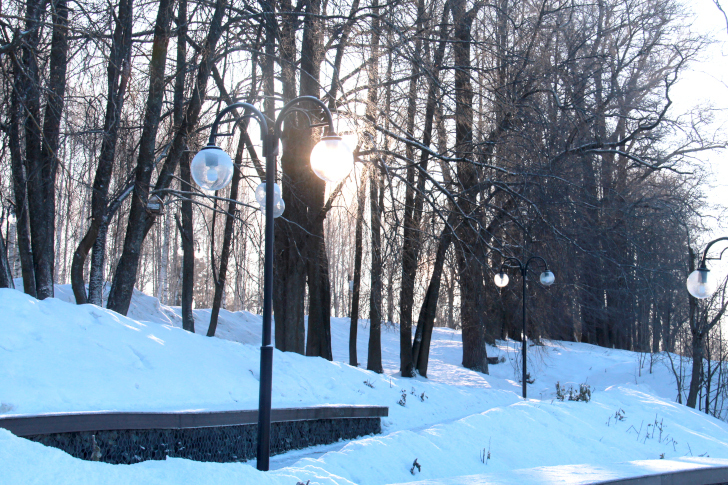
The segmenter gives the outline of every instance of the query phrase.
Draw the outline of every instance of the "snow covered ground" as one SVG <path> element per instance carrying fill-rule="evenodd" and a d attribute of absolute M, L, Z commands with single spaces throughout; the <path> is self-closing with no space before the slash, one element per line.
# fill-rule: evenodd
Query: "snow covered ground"
<path fill-rule="evenodd" d="M 641 471 L 705 465 L 701 457 L 728 459 L 728 424 L 675 403 L 676 390 L 669 363 L 659 360 L 653 363 L 638 354 L 575 343 L 553 342 L 529 349 L 529 369 L 536 382 L 529 386 L 529 401 L 522 401 L 515 363 L 520 346 L 506 341 L 488 349 L 489 355 L 503 357 L 505 362 L 491 366 L 490 376 L 461 368 L 462 349 L 459 332 L 447 329 L 434 330 L 428 378 L 404 379 L 397 375 L 399 341 L 396 329 L 385 329 L 382 336 L 384 376 L 365 371 L 369 328 L 361 321 L 357 348 L 362 368 L 348 366 L 348 319 L 332 319 L 334 362 L 275 351 L 274 360 L 273 406 L 282 407 L 333 404 L 375 404 L 389 407 L 382 434 L 272 457 L 272 472 L 259 473 L 252 463 L 212 464 L 175 459 L 124 466 L 82 461 L 0 430 L 0 483 L 204 483 L 317 484 L 389 484 L 421 481 L 428 484 L 545 483 L 580 483 L 637 474 Z M 261 317 L 247 313 L 221 311 L 217 339 L 181 331 L 179 309 L 163 306 L 155 299 L 136 292 L 128 318 L 91 305 L 74 306 L 69 286 L 60 286 L 56 298 L 39 302 L 15 290 L 0 290 L 0 415 L 106 410 L 131 411 L 256 409 L 258 396 L 258 364 Z M 556 381 L 567 387 L 587 383 L 594 389 L 590 403 L 556 400 Z M 197 332 L 205 334 L 209 310 L 195 310 Z M 415 458 L 422 468 L 410 472 Z"/>

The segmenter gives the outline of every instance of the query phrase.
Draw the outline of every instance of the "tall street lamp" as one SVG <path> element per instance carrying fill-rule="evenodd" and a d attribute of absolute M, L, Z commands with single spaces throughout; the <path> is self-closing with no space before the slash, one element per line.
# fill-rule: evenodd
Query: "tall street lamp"
<path fill-rule="evenodd" d="M 519 270 L 522 276 L 523 285 L 522 312 L 522 323 L 523 327 L 522 332 L 522 393 L 524 400 L 527 396 L 527 348 L 526 325 L 526 286 L 528 270 L 530 263 L 534 261 L 538 261 L 542 262 L 545 269 L 540 276 L 540 283 L 545 286 L 550 286 L 554 283 L 555 277 L 553 273 L 549 270 L 546 262 L 543 258 L 536 256 L 531 256 L 524 265 L 518 258 L 510 257 L 505 260 L 502 265 L 499 272 L 495 275 L 494 280 L 496 286 L 502 288 L 508 285 L 509 278 L 505 271 L 506 267 L 515 267 L 508 264 L 513 262 Z"/>
<path fill-rule="evenodd" d="M 721 237 L 709 242 L 703 252 L 698 268 L 689 275 L 686 282 L 687 288 L 690 294 L 696 298 L 701 299 L 705 299 L 711 296 L 716 290 L 718 285 L 716 279 L 711 275 L 709 270 L 706 265 L 706 260 L 720 260 L 726 249 L 723 250 L 717 258 L 708 258 L 707 254 L 712 245 L 720 241 L 728 241 L 728 237 Z"/>
<path fill-rule="evenodd" d="M 271 337 L 273 276 L 274 217 L 280 216 L 285 209 L 280 188 L 275 182 L 278 145 L 282 132 L 282 122 L 290 113 L 303 112 L 309 120 L 309 128 L 326 126 L 327 132 L 313 149 L 310 156 L 311 168 L 318 177 L 329 182 L 337 182 L 346 177 L 353 167 L 354 163 L 352 151 L 335 132 L 331 113 L 325 104 L 315 97 L 302 96 L 292 100 L 285 105 L 276 119 L 273 133 L 269 133 L 267 120 L 259 110 L 249 103 L 241 102 L 230 104 L 218 114 L 212 126 L 208 144 L 191 161 L 191 173 L 196 183 L 202 188 L 210 191 L 222 189 L 229 184 L 233 173 L 233 164 L 230 156 L 215 144 L 219 122 L 232 110 L 240 108 L 246 110 L 241 118 L 255 118 L 260 125 L 263 154 L 266 159 L 266 181 L 256 188 L 256 197 L 265 216 L 264 283 L 263 324 L 260 368 L 260 384 L 258 417 L 257 468 L 262 471 L 269 470 L 273 347 Z M 320 124 L 313 124 L 306 110 L 296 106 L 302 103 L 311 103 L 320 108 L 326 121 Z M 273 190 L 266 189 L 273 186 Z"/>

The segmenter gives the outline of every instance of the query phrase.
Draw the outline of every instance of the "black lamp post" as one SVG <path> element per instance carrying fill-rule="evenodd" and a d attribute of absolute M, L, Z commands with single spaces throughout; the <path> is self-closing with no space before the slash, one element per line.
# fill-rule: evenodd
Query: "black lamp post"
<path fill-rule="evenodd" d="M 537 260 L 543 263 L 545 269 L 540 276 L 540 281 L 543 286 L 551 286 L 555 279 L 554 274 L 549 270 L 546 262 L 543 258 L 536 256 L 531 256 L 524 265 L 519 259 L 512 257 L 507 258 L 503 263 L 498 274 L 495 275 L 494 280 L 497 287 L 504 288 L 510 280 L 504 270 L 511 263 L 515 263 L 520 271 L 522 276 L 523 283 L 522 316 L 522 323 L 523 327 L 522 332 L 522 372 L 522 393 L 524 400 L 527 396 L 527 348 L 526 325 L 526 285 L 528 269 L 531 262 Z"/>
<path fill-rule="evenodd" d="M 720 260 L 726 249 L 723 250 L 717 258 L 708 258 L 707 254 L 712 245 L 721 241 L 728 241 L 728 237 L 722 237 L 711 241 L 707 245 L 704 250 L 698 268 L 689 275 L 686 282 L 687 288 L 690 294 L 696 298 L 701 299 L 705 299 L 711 296 L 717 290 L 717 283 L 710 273 L 706 265 L 706 260 Z"/>
<path fill-rule="evenodd" d="M 285 105 L 275 121 L 274 133 L 269 133 L 267 120 L 259 110 L 249 103 L 240 102 L 229 105 L 218 114 L 212 126 L 208 144 L 191 161 L 191 173 L 196 183 L 205 190 L 218 190 L 226 187 L 232 178 L 233 166 L 231 159 L 222 149 L 215 145 L 219 123 L 226 114 L 240 107 L 246 111 L 241 118 L 255 118 L 260 125 L 263 154 L 266 159 L 266 182 L 256 189 L 256 198 L 265 202 L 261 208 L 265 215 L 264 282 L 264 295 L 258 419 L 257 468 L 262 471 L 269 470 L 273 347 L 272 342 L 273 251 L 274 239 L 274 217 L 281 216 L 285 208 L 279 188 L 275 183 L 278 142 L 281 136 L 283 120 L 291 113 L 306 111 L 296 106 L 304 102 L 318 105 L 325 118 L 325 123 L 312 124 L 307 113 L 310 128 L 326 126 L 328 131 L 311 152 L 311 166 L 316 175 L 326 181 L 333 182 L 341 180 L 350 172 L 353 165 L 353 155 L 350 149 L 336 133 L 330 111 L 324 103 L 315 97 L 302 96 L 292 100 Z M 271 186 L 275 190 L 265 190 Z"/>

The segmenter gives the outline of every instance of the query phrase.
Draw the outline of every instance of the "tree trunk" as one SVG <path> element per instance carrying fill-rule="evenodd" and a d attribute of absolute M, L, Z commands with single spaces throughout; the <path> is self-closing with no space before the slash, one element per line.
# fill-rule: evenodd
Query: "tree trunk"
<path fill-rule="evenodd" d="M 185 151 L 186 136 L 190 126 L 194 126 L 199 113 L 200 97 L 204 97 L 205 88 L 215 47 L 214 32 L 222 14 L 218 12 L 221 8 L 218 1 L 207 38 L 201 49 L 202 53 L 199 69 L 197 71 L 197 81 L 187 110 L 181 124 L 177 126 L 168 150 L 163 153 L 160 158 L 165 157 L 165 162 L 159 171 L 159 175 L 153 191 L 160 197 L 165 198 L 165 192 L 172 180 L 173 174 Z M 135 197 L 133 202 L 138 202 L 140 210 L 136 210 L 133 203 L 128 224 L 123 253 L 112 284 L 112 289 L 109 302 L 117 308 L 128 308 L 131 298 L 133 287 L 136 281 L 136 273 L 144 239 L 155 221 L 154 215 L 149 213 L 144 210 L 149 192 L 145 191 L 142 197 Z M 130 269 L 119 271 L 122 264 Z M 213 44 L 209 45 L 212 36 Z M 145 179 L 151 178 L 146 174 Z"/>
<path fill-rule="evenodd" d="M 276 275 L 274 288 L 275 346 L 279 350 L 305 354 L 306 332 L 304 318 L 304 299 L 306 286 L 306 265 L 303 257 L 305 241 L 303 232 L 299 223 L 293 221 L 304 221 L 306 208 L 301 191 L 304 167 L 302 158 L 312 147 L 309 138 L 309 130 L 298 130 L 290 126 L 284 134 L 284 150 L 281 161 L 283 175 L 282 193 L 286 208 L 283 217 L 275 219 L 274 268 Z"/>
<path fill-rule="evenodd" d="M 21 105 L 19 96 L 21 81 L 20 72 L 14 72 L 14 79 L 15 86 L 11 95 L 9 138 L 9 143 L 13 182 L 15 209 L 17 242 L 23 282 L 23 291 L 27 294 L 36 297 L 35 279 L 29 227 L 27 181 L 26 172 L 22 157 L 20 134 L 20 113 Z"/>
<path fill-rule="evenodd" d="M 225 224 L 220 262 L 217 277 L 214 282 L 215 286 L 215 290 L 211 312 L 210 323 L 207 332 L 207 337 L 213 337 L 215 334 L 225 286 L 228 265 L 232 243 L 233 230 L 237 208 L 237 204 L 239 184 L 241 177 L 239 166 L 242 162 L 243 152 L 245 148 L 245 137 L 241 136 L 236 151 L 234 172 L 232 177 L 227 214 L 225 216 Z"/>
<path fill-rule="evenodd" d="M 107 304 L 108 308 L 125 315 L 128 311 L 135 283 L 144 234 L 144 227 L 147 217 L 146 207 L 154 161 L 155 144 L 164 95 L 165 81 L 164 77 L 174 0 L 160 0 L 158 13 L 155 24 L 149 72 L 149 88 L 135 174 L 135 183 L 123 251 L 115 272 Z"/>
<path fill-rule="evenodd" d="M 697 404 L 698 394 L 702 385 L 703 357 L 704 359 L 705 334 L 692 332 L 692 369 L 688 395 L 686 403 L 688 407 L 695 408 Z"/>
<path fill-rule="evenodd" d="M 195 333 L 195 325 L 193 309 L 195 273 L 194 236 L 194 225 L 192 202 L 190 196 L 182 197 L 180 212 L 181 216 L 181 223 L 179 227 L 183 250 L 182 269 L 181 309 L 183 329 Z M 174 126 L 179 134 L 184 120 L 185 85 L 187 65 L 186 57 L 187 11 L 187 0 L 180 0 L 176 22 L 178 27 L 177 46 L 177 70 L 175 78 L 175 85 L 173 107 Z M 185 152 L 181 154 L 179 163 L 180 169 L 180 188 L 182 192 L 192 193 L 189 153 Z"/>
<path fill-rule="evenodd" d="M 462 222 L 459 226 L 459 243 L 456 247 L 460 288 L 462 337 L 463 343 L 463 366 L 485 373 L 488 373 L 484 323 L 482 319 L 482 296 L 484 292 L 483 278 L 476 252 L 478 244 L 478 230 L 472 217 L 477 207 L 474 198 L 475 194 L 467 193 L 478 181 L 477 169 L 468 158 L 473 158 L 473 90 L 470 78 L 471 62 L 471 28 L 478 4 L 470 11 L 465 10 L 466 0 L 451 1 L 454 30 L 453 58 L 456 68 L 454 77 L 456 96 L 455 117 L 456 131 L 455 148 L 456 156 L 462 160 L 457 165 L 458 177 L 463 192 L 458 201 L 460 209 L 464 212 Z"/>
<path fill-rule="evenodd" d="M 122 110 L 131 67 L 132 25 L 133 21 L 132 0 L 122 0 L 119 5 L 119 11 L 107 67 L 107 102 L 101 150 L 92 191 L 91 221 L 88 229 L 74 253 L 71 270 L 71 283 L 77 305 L 87 303 L 87 297 L 83 274 L 87 256 L 90 250 L 105 252 L 105 244 L 106 230 L 103 231 L 103 241 L 98 241 L 101 227 L 107 217 L 108 197 L 109 186 L 112 174 Z M 102 275 L 104 269 L 97 265 L 102 264 L 105 258 L 101 256 L 92 259 L 91 274 Z"/>
<path fill-rule="evenodd" d="M 405 150 L 405 157 L 409 162 L 407 169 L 403 223 L 402 262 L 402 274 L 400 294 L 400 369 L 402 377 L 414 377 L 412 346 L 412 316 L 414 297 L 414 289 L 417 271 L 419 240 L 419 229 L 420 215 L 415 209 L 415 176 L 416 168 L 412 162 L 414 158 L 414 148 L 412 144 L 407 144 Z M 409 86 L 406 129 L 408 137 L 414 138 L 415 118 L 417 99 L 417 90 L 422 59 L 421 51 L 422 47 L 421 34 L 424 17 L 424 0 L 418 0 L 415 27 L 416 37 L 411 65 L 411 75 Z M 418 193 L 417 197 L 421 199 L 423 194 Z M 420 173 L 418 178 L 422 181 L 423 177 Z"/>
<path fill-rule="evenodd" d="M 194 292 L 194 270 L 195 262 L 193 217 L 192 202 L 190 197 L 183 197 L 181 205 L 181 224 L 179 228 L 181 234 L 183 254 L 181 308 L 183 324 L 183 329 L 195 333 L 193 308 Z M 183 192 L 191 192 L 191 183 L 190 162 L 188 154 L 184 153 L 180 162 L 180 187 Z"/>
<path fill-rule="evenodd" d="M 354 270 L 353 281 L 351 311 L 350 333 L 349 340 L 349 363 L 353 366 L 358 366 L 357 347 L 358 322 L 360 314 L 360 307 L 361 272 L 363 251 L 363 230 L 364 208 L 366 201 L 366 186 L 368 171 L 368 164 L 362 171 L 360 181 L 357 190 L 357 210 L 355 236 L 355 247 Z"/>
<path fill-rule="evenodd" d="M 168 278 L 169 256 L 170 217 L 170 213 L 166 211 L 162 218 L 162 235 L 159 274 L 159 284 L 157 293 L 157 297 L 161 304 L 166 304 L 168 296 Z"/>
<path fill-rule="evenodd" d="M 382 278 L 381 241 L 381 210 L 380 199 L 383 194 L 383 187 L 381 187 L 381 174 L 372 171 L 370 178 L 371 238 L 371 271 L 370 276 L 371 280 L 370 299 L 370 333 L 368 351 L 367 369 L 383 374 L 381 348 Z"/>
<path fill-rule="evenodd" d="M 329 279 L 328 260 L 325 244 L 324 231 L 324 219 L 320 215 L 324 206 L 325 182 L 314 175 L 310 169 L 310 153 L 315 143 L 314 133 L 309 133 L 304 136 L 309 140 L 310 148 L 304 143 L 306 149 L 298 161 L 306 167 L 305 201 L 308 205 L 306 224 L 308 234 L 305 239 L 306 269 L 308 284 L 309 304 L 308 329 L 306 347 L 306 355 L 323 357 L 332 361 L 330 320 L 331 306 L 331 291 Z M 322 23 L 319 17 L 321 10 L 321 0 L 307 0 L 306 5 L 307 16 L 304 21 L 301 52 L 300 95 L 310 95 L 318 98 L 320 93 L 320 66 L 323 59 L 323 51 L 322 47 L 323 33 Z"/>
<path fill-rule="evenodd" d="M 215 335 L 226 280 L 228 264 L 232 246 L 235 215 L 238 211 L 236 202 L 238 198 L 239 184 L 242 177 L 239 168 L 242 163 L 243 152 L 246 146 L 260 178 L 264 181 L 264 172 L 247 132 L 249 121 L 247 118 L 238 123 L 240 134 L 239 144 L 236 151 L 234 172 L 232 177 L 228 208 L 225 218 L 225 224 L 219 270 L 215 282 L 215 291 L 210 322 L 207 333 L 208 338 Z M 228 104 L 233 104 L 232 100 L 224 87 L 223 80 L 216 68 L 213 68 L 213 76 L 220 92 Z M 257 63 L 254 59 L 252 65 L 251 88 L 247 99 L 248 103 L 252 102 L 254 96 L 257 91 L 257 78 L 256 73 Z M 241 114 L 234 110 L 234 116 L 239 119 Z M 214 253 L 210 256 L 214 258 Z"/>
<path fill-rule="evenodd" d="M 284 124 L 282 137 L 283 151 L 280 159 L 282 175 L 282 193 L 286 208 L 283 217 L 275 219 L 274 263 L 275 281 L 273 298 L 275 321 L 275 345 L 277 349 L 305 354 L 306 337 L 304 299 L 306 288 L 306 267 L 302 256 L 305 249 L 305 232 L 301 229 L 306 225 L 307 213 L 303 190 L 306 174 L 303 160 L 311 149 L 309 130 L 297 130 L 293 122 L 296 118 L 292 115 Z M 272 60 L 275 56 L 275 40 L 278 35 L 280 39 L 279 57 L 281 84 L 284 101 L 288 102 L 296 96 L 296 20 L 295 15 L 283 15 L 278 26 L 273 15 L 274 1 L 266 5 L 269 12 L 266 25 L 266 56 L 263 61 L 263 82 L 266 115 L 271 119 L 275 119 L 275 105 L 276 93 L 274 89 L 275 72 Z M 280 5 L 281 12 L 293 12 L 290 0 L 281 0 Z"/>
<path fill-rule="evenodd" d="M 711 369 L 711 363 L 710 340 L 710 335 L 707 335 L 706 338 L 705 347 L 706 367 L 704 375 L 705 391 L 705 403 L 703 411 L 710 416 L 710 397 L 712 376 Z"/>
<path fill-rule="evenodd" d="M 89 287 L 87 303 L 93 304 L 99 306 L 103 305 L 104 266 L 105 265 L 106 245 L 109 223 L 108 213 L 103 218 L 99 226 L 93 246 L 91 260 L 91 268 L 89 278 Z M 76 300 L 79 305 L 78 295 L 76 295 Z"/>
<path fill-rule="evenodd" d="M 417 367 L 419 344 L 412 344 L 412 309 L 414 301 L 414 289 L 421 243 L 420 229 L 424 199 L 426 178 L 424 173 L 427 169 L 430 153 L 424 150 L 420 154 L 416 192 L 414 187 L 416 166 L 410 164 L 407 170 L 407 183 L 403 224 L 402 269 L 402 276 L 400 296 L 400 367 L 403 377 L 414 377 L 413 369 Z M 439 74 L 444 56 L 448 31 L 446 23 L 448 16 L 448 6 L 445 5 L 441 22 L 439 43 L 431 65 L 422 139 L 422 146 L 430 148 L 436 105 L 439 92 Z M 418 5 L 418 16 L 424 15 L 424 5 L 422 1 Z M 437 286 L 439 290 L 441 274 L 437 276 Z M 437 295 L 432 311 L 436 312 Z M 418 72 L 413 66 L 413 76 Z M 432 317 L 434 322 L 434 312 Z"/>
<path fill-rule="evenodd" d="M 22 50 L 21 85 L 22 98 L 19 105 L 23 107 L 23 121 L 25 136 L 25 168 L 28 215 L 35 287 L 34 294 L 38 299 L 48 298 L 48 270 L 52 268 L 53 261 L 47 259 L 47 250 L 53 243 L 52 239 L 48 240 L 46 232 L 47 227 L 46 222 L 48 217 L 54 217 L 54 213 L 46 214 L 45 197 L 46 182 L 43 178 L 46 171 L 42 163 L 43 139 L 41 129 L 41 109 L 39 67 L 37 61 L 37 49 L 40 37 L 40 23 L 47 3 L 34 0 L 27 0 L 26 5 L 26 30 L 30 32 Z M 52 295 L 52 275 L 51 271 L 50 297 Z M 41 293 L 38 288 L 44 288 Z"/>
<path fill-rule="evenodd" d="M 306 348 L 306 355 L 322 357 L 328 360 L 333 360 L 331 344 L 331 332 L 330 327 L 331 305 L 328 261 L 323 240 L 323 219 L 320 224 L 315 224 L 316 234 L 320 235 L 320 241 L 310 241 L 307 245 L 309 253 L 307 264 L 309 300 L 308 330 Z"/>
<path fill-rule="evenodd" d="M 421 376 L 426 377 L 429 357 L 430 342 L 436 316 L 441 282 L 446 255 L 452 239 L 451 223 L 456 220 L 451 215 L 439 239 L 432 274 L 418 320 L 412 352 L 414 359 L 414 365 Z"/>
<path fill-rule="evenodd" d="M 11 270 L 7 255 L 7 248 L 5 240 L 0 233 L 0 288 L 14 288 Z"/>
<path fill-rule="evenodd" d="M 54 0 L 51 17 L 53 26 L 50 55 L 50 74 L 46 90 L 48 94 L 43 121 L 43 141 L 40 153 L 39 173 L 40 179 L 35 181 L 29 176 L 29 185 L 39 184 L 32 189 L 33 197 L 40 197 L 39 203 L 31 203 L 31 234 L 36 233 L 32 240 L 37 295 L 39 299 L 52 298 L 54 294 L 55 252 L 56 176 L 59 163 L 58 153 L 60 142 L 60 127 L 64 108 L 68 47 L 68 13 L 67 0 Z M 34 218 L 33 209 L 39 210 Z"/>
<path fill-rule="evenodd" d="M 183 119 L 171 142 L 168 155 L 160 171 L 154 189 L 162 199 L 164 195 L 163 190 L 169 187 L 178 164 L 188 155 L 186 151 L 190 135 L 195 131 L 198 119 L 206 94 L 207 84 L 215 58 L 217 43 L 222 33 L 222 21 L 227 4 L 224 0 L 217 0 L 207 36 L 201 48 L 201 57 L 194 88 Z M 124 314 L 128 311 L 136 278 L 143 242 L 155 219 L 146 212 L 146 204 L 148 196 L 148 185 L 151 178 L 151 165 L 144 164 L 144 168 L 150 171 L 138 174 L 145 183 L 144 188 L 141 187 L 140 178 L 137 178 L 138 196 L 134 197 L 128 223 L 123 252 L 119 262 L 109 298 L 109 308 Z"/>
<path fill-rule="evenodd" d="M 447 295 L 448 299 L 447 306 L 447 327 L 452 329 L 456 328 L 454 316 L 455 306 L 454 290 L 455 290 L 455 273 L 451 265 L 448 265 L 447 282 Z"/>

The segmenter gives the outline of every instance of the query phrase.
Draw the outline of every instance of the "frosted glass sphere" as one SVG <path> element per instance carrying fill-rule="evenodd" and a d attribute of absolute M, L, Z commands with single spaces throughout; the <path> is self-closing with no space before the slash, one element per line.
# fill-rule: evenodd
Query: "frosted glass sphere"
<path fill-rule="evenodd" d="M 540 276 L 540 283 L 545 286 L 550 286 L 554 283 L 555 279 L 555 278 L 554 274 L 549 270 L 545 270 L 547 271 L 542 272 Z"/>
<path fill-rule="evenodd" d="M 313 149 L 310 156 L 311 168 L 318 177 L 327 182 L 336 183 L 344 179 L 351 171 L 354 165 L 354 160 L 352 151 L 340 136 L 325 136 L 321 140 Z"/>
<path fill-rule="evenodd" d="M 256 187 L 255 192 L 255 198 L 259 205 L 264 206 L 265 204 L 266 188 L 266 184 L 267 183 L 263 182 Z M 282 199 L 282 194 L 281 187 L 276 183 L 274 183 L 274 199 L 277 197 Z"/>
<path fill-rule="evenodd" d="M 715 279 L 707 268 L 701 268 L 692 272 L 687 279 L 687 288 L 690 294 L 696 298 L 703 299 L 710 297 L 717 290 L 717 285 Z"/>
<path fill-rule="evenodd" d="M 280 197 L 276 195 L 274 199 L 273 217 L 276 218 L 282 216 L 285 210 L 285 204 L 284 200 Z M 264 217 L 266 214 L 265 204 L 261 204 L 261 210 Z"/>
<path fill-rule="evenodd" d="M 509 281 L 509 279 L 508 275 L 502 272 L 495 275 L 494 279 L 495 285 L 501 288 L 502 288 L 508 285 Z"/>
<path fill-rule="evenodd" d="M 204 148 L 196 154 L 191 163 L 191 174 L 196 184 L 205 190 L 212 191 L 220 190 L 225 187 L 230 183 L 233 173 L 234 167 L 230 156 L 217 146 L 209 146 Z"/>

